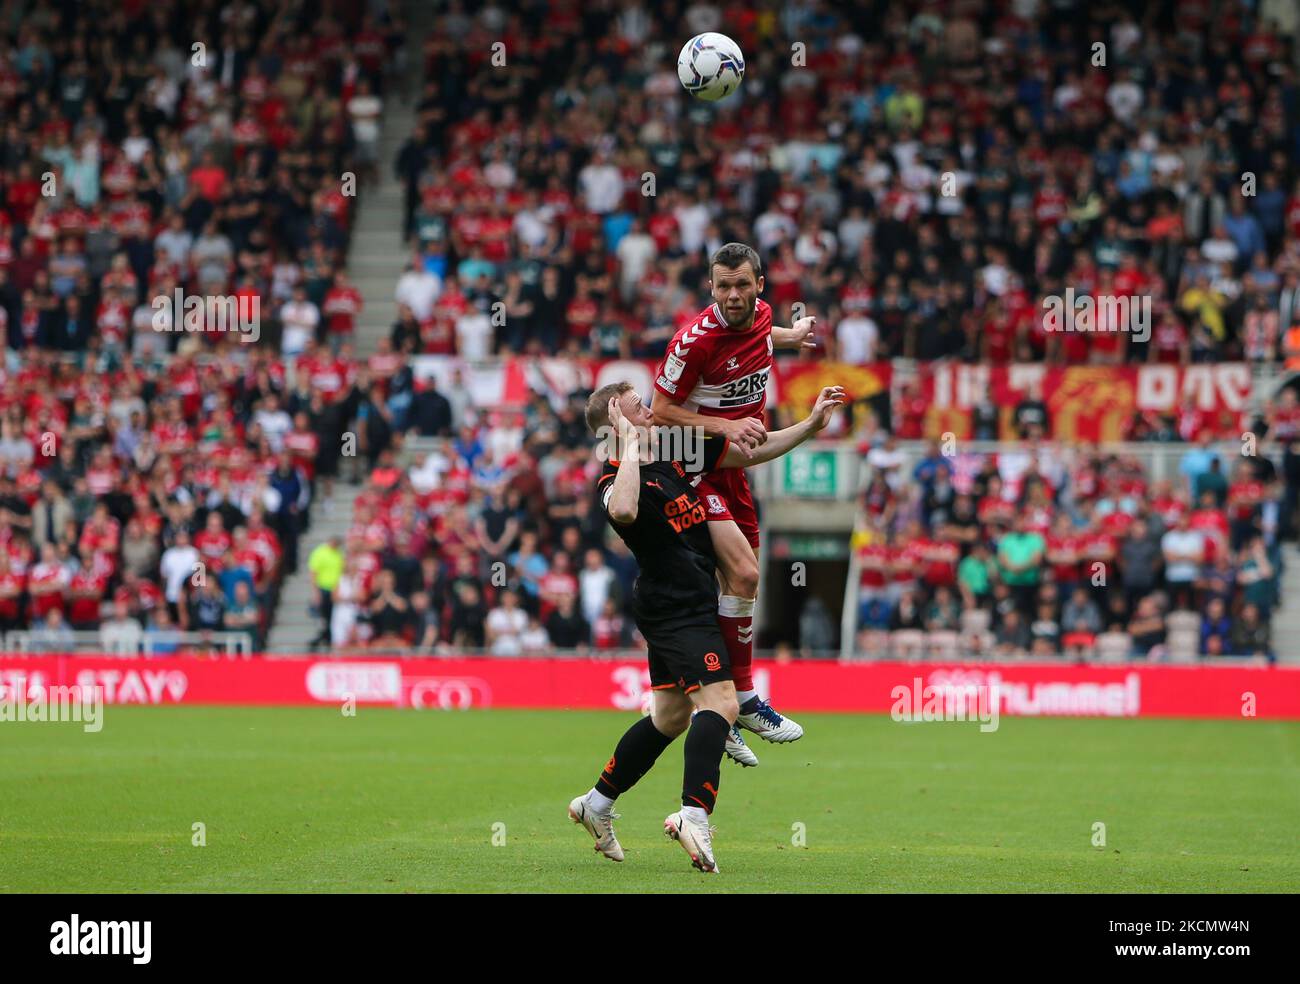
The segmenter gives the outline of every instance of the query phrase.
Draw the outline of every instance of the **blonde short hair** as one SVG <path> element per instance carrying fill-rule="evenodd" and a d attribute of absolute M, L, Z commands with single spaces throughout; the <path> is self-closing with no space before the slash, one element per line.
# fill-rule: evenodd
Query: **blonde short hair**
<path fill-rule="evenodd" d="M 586 423 L 591 433 L 595 436 L 599 436 L 601 428 L 606 427 L 610 425 L 608 406 L 610 401 L 628 391 L 633 389 L 633 385 L 627 381 L 620 381 L 602 386 L 593 392 L 588 399 L 585 414 Z"/>

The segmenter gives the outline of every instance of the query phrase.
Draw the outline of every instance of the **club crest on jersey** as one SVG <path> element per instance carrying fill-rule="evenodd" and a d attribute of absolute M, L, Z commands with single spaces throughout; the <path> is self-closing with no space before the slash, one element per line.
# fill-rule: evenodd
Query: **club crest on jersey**
<path fill-rule="evenodd" d="M 664 366 L 664 375 L 670 380 L 674 381 L 679 380 L 685 368 L 686 364 L 683 360 L 674 355 L 669 354 L 666 359 Z"/>
<path fill-rule="evenodd" d="M 734 371 L 738 369 L 738 359 L 734 358 L 729 359 L 725 367 L 725 371 Z"/>
<path fill-rule="evenodd" d="M 708 513 L 716 515 L 726 513 L 726 507 L 720 497 L 716 495 L 710 494 L 706 496 L 708 508 Z"/>

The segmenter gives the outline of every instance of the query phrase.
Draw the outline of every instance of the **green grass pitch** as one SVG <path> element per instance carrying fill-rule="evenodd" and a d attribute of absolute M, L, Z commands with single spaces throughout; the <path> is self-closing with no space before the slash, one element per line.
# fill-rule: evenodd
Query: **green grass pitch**
<path fill-rule="evenodd" d="M 1003 719 L 997 733 L 981 734 L 976 723 L 897 723 L 884 716 L 805 715 L 806 738 L 790 746 L 757 745 L 761 768 L 746 771 L 725 761 L 715 825 L 720 876 L 695 873 L 682 849 L 662 836 L 662 820 L 680 801 L 681 742 L 669 748 L 654 771 L 618 802 L 627 861 L 616 865 L 594 854 L 588 834 L 566 819 L 568 799 L 588 789 L 631 717 L 614 712 L 516 711 L 439 712 L 360 708 L 354 718 L 332 709 L 108 708 L 102 733 L 86 735 L 78 724 L 0 724 L 0 892 L 385 892 L 472 891 L 604 892 L 853 891 L 902 892 L 1296 892 L 1300 881 L 1300 723 Z M 195 822 L 205 824 L 206 846 L 193 846 Z M 1093 846 L 1096 823 L 1105 824 L 1105 847 Z"/>

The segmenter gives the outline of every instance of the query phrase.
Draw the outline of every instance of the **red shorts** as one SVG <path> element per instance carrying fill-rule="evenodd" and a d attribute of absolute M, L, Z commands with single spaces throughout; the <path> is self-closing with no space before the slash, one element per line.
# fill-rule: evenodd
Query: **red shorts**
<path fill-rule="evenodd" d="M 704 477 L 695 488 L 705 507 L 707 522 L 734 521 L 757 553 L 759 545 L 759 523 L 751 491 L 743 468 L 727 468 L 714 471 Z"/>

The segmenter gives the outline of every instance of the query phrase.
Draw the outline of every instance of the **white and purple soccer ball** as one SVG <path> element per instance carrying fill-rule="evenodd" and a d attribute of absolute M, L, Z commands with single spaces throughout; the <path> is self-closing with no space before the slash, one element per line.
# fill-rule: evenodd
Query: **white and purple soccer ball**
<path fill-rule="evenodd" d="M 739 87 L 745 72 L 744 58 L 740 48 L 731 38 L 717 32 L 707 32 L 690 39 L 682 49 L 678 61 L 678 76 L 684 88 L 695 97 L 708 101 L 717 101 L 729 95 Z"/>

